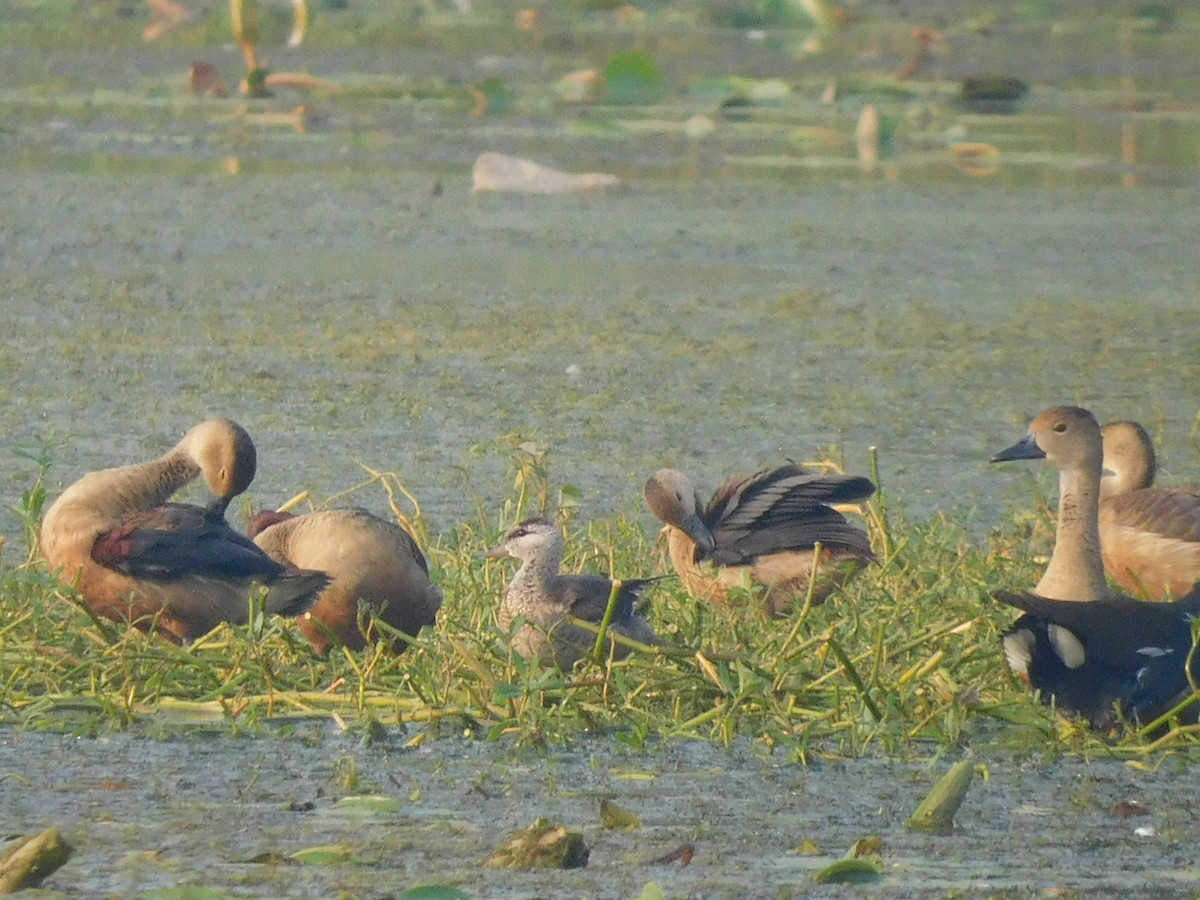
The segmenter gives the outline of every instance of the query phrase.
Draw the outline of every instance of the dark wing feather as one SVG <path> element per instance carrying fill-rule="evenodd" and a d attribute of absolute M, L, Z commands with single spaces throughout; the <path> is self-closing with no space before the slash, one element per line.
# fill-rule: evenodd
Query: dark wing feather
<path fill-rule="evenodd" d="M 612 591 L 612 582 L 609 578 L 598 575 L 562 575 L 558 586 L 567 601 L 570 614 L 582 620 L 598 623 L 602 620 Z M 626 625 L 634 615 L 636 602 L 645 591 L 649 585 L 665 576 L 643 579 L 630 579 L 622 582 L 619 590 L 611 624 L 618 626 Z"/>
<path fill-rule="evenodd" d="M 816 541 L 830 547 L 842 547 L 869 554 L 870 546 L 867 535 L 826 504 L 857 501 L 870 497 L 876 489 L 871 481 L 860 476 L 834 475 L 807 472 L 799 466 L 789 465 L 759 472 L 747 478 L 730 478 L 718 489 L 704 514 L 704 520 L 713 536 L 716 546 L 710 558 L 718 565 L 739 565 L 751 563 L 758 555 L 811 548 Z"/>
<path fill-rule="evenodd" d="M 212 515 L 202 508 L 185 504 L 166 504 L 126 520 L 122 525 L 99 536 L 93 547 L 92 556 L 97 562 L 130 576 L 169 580 L 192 576 L 272 578 L 284 571 L 284 567 L 270 558 L 248 538 L 235 531 L 220 517 Z"/>
<path fill-rule="evenodd" d="M 1020 610 L 1040 621 L 1057 624 L 1071 631 L 1083 646 L 1089 660 L 1103 660 L 1105 666 L 1132 674 L 1145 666 L 1149 658 L 1145 651 L 1151 648 L 1170 651 L 1178 656 L 1180 667 L 1191 646 L 1191 618 L 1199 612 L 1200 590 L 1175 603 L 1149 603 L 1126 598 L 1082 602 L 1049 599 L 1027 592 L 997 591 L 994 598 Z"/>

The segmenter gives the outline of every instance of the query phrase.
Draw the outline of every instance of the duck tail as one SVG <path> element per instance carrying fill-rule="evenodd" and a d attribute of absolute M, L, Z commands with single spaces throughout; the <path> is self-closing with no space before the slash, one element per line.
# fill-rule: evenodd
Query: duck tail
<path fill-rule="evenodd" d="M 299 569 L 288 569 L 272 581 L 269 587 L 266 603 L 266 612 L 286 616 L 300 616 L 313 605 L 320 594 L 332 581 L 331 577 L 322 571 Z"/>

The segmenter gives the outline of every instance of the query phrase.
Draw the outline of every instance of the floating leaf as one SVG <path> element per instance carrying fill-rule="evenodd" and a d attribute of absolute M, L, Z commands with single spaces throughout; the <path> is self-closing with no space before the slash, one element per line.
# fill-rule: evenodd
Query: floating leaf
<path fill-rule="evenodd" d="M 387 818 L 402 809 L 403 804 L 396 798 L 384 795 L 357 795 L 343 798 L 336 803 L 333 810 L 336 814 L 360 818 Z"/>
<path fill-rule="evenodd" d="M 395 896 L 397 900 L 470 900 L 469 895 L 461 890 L 453 887 L 442 885 L 433 885 L 429 886 L 422 886 L 408 889 Z"/>
<path fill-rule="evenodd" d="M 642 827 L 642 822 L 638 816 L 615 803 L 607 799 L 602 799 L 600 803 L 600 814 L 602 825 L 606 828 L 620 828 L 635 829 Z"/>
<path fill-rule="evenodd" d="M 349 861 L 353 856 L 353 848 L 343 844 L 336 844 L 307 848 L 292 854 L 292 859 L 303 864 L 322 865 Z"/>
<path fill-rule="evenodd" d="M 647 882 L 644 886 L 640 900 L 665 900 L 666 896 L 661 887 L 653 882 Z"/>
<path fill-rule="evenodd" d="M 856 857 L 838 860 L 814 874 L 814 881 L 818 883 L 843 884 L 861 884 L 874 883 L 882 880 L 882 870 L 877 863 L 869 859 Z"/>
<path fill-rule="evenodd" d="M 974 774 L 974 764 L 969 760 L 962 760 L 941 778 L 912 815 L 907 824 L 910 829 L 945 833 L 953 830 L 953 819 L 967 793 Z"/>
<path fill-rule="evenodd" d="M 695 852 L 693 844 L 684 844 L 674 850 L 650 861 L 652 864 L 661 865 L 668 865 L 677 862 L 683 867 L 688 866 L 694 857 Z"/>
<path fill-rule="evenodd" d="M 646 51 L 635 50 L 613 55 L 603 69 L 603 77 L 606 87 L 605 95 L 608 102 L 618 104 L 650 104 L 659 101 L 667 91 L 665 81 L 653 57 Z"/>

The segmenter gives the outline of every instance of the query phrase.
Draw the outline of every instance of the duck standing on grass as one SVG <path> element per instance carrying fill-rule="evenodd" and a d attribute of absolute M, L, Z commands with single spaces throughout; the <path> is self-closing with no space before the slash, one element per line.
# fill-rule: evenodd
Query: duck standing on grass
<path fill-rule="evenodd" d="M 246 431 L 228 419 L 211 419 L 194 426 L 170 452 L 153 461 L 89 473 L 68 488 L 47 510 L 41 526 L 41 550 L 48 566 L 64 584 L 76 588 L 95 615 L 146 629 L 152 627 L 175 643 L 193 640 L 225 621 L 240 624 L 249 620 L 249 597 L 257 585 L 266 588 L 265 612 L 296 616 L 308 608 L 329 581 L 323 572 L 301 570 L 275 562 L 246 537 L 233 530 L 223 518 L 230 501 L 248 487 L 256 472 L 256 448 Z M 171 496 L 201 475 L 213 497 L 205 507 L 167 502 Z"/>
<path fill-rule="evenodd" d="M 356 507 L 314 511 L 300 516 L 285 512 L 262 511 L 251 518 L 246 532 L 262 550 L 280 563 L 325 571 L 333 580 L 312 607 L 298 620 L 299 627 L 320 655 L 325 655 L 335 640 L 357 652 L 379 636 L 365 618 L 366 634 L 360 627 L 360 603 L 372 616 L 405 635 L 416 636 L 422 627 L 433 625 L 443 599 L 441 591 L 430 581 L 427 561 L 412 536 L 398 525 Z M 386 637 L 387 645 L 394 653 L 402 653 L 408 646 L 406 639 Z"/>
<path fill-rule="evenodd" d="M 690 592 L 710 602 L 723 602 L 730 591 L 748 585 L 759 589 L 770 613 L 785 614 L 797 599 L 806 597 L 816 568 L 817 581 L 812 590 L 812 601 L 820 604 L 874 559 L 868 536 L 829 504 L 861 502 L 875 494 L 875 484 L 866 477 L 809 472 L 792 463 L 746 477 L 734 476 L 722 483 L 706 507 L 696 489 L 684 474 L 664 468 L 648 480 L 643 491 L 650 511 L 667 525 L 668 549 L 673 567 Z M 814 544 L 823 545 L 819 561 L 814 559 Z"/>
<path fill-rule="evenodd" d="M 545 518 L 532 518 L 524 521 L 508 533 L 500 546 L 488 553 L 489 557 L 509 555 L 522 561 L 522 565 L 507 587 L 498 616 L 500 627 L 506 633 L 512 633 L 511 645 L 522 657 L 551 662 L 569 672 L 576 661 L 590 654 L 596 643 L 596 633 L 570 623 L 570 617 L 597 624 L 601 622 L 607 608 L 614 582 L 605 576 L 582 574 L 560 574 L 560 566 L 565 547 L 561 529 Z M 635 602 L 649 584 L 657 578 L 621 581 L 619 585 L 616 606 L 610 622 L 611 630 L 643 644 L 659 644 L 659 638 L 647 622 L 634 610 Z M 629 653 L 629 647 L 610 641 L 611 652 L 618 660 Z M 524 620 L 513 634 L 513 627 L 519 618 Z"/>
<path fill-rule="evenodd" d="M 1200 588 L 1174 603 L 1148 604 L 1124 596 L 1108 588 L 1101 559 L 1098 521 L 1102 465 L 1102 442 L 1099 424 L 1091 413 L 1079 407 L 1052 407 L 1033 419 L 1026 438 L 997 454 L 992 461 L 1043 459 L 1060 469 L 1060 506 L 1055 546 L 1049 567 L 1033 593 L 1000 591 L 994 597 L 1024 613 L 1003 635 L 1002 644 L 1010 669 L 1061 711 L 1083 715 L 1099 731 L 1111 731 L 1123 721 L 1145 724 L 1170 711 L 1192 693 L 1191 682 L 1200 672 L 1200 663 L 1188 662 L 1192 647 L 1192 620 L 1200 614 Z"/>
<path fill-rule="evenodd" d="M 1137 422 L 1115 421 L 1102 426 L 1104 470 L 1100 488 L 1100 540 L 1105 569 L 1112 580 L 1131 595 L 1150 600 L 1163 600 L 1185 596 L 1200 580 L 1200 490 L 1186 487 L 1154 487 L 1157 465 L 1153 443 L 1144 429 Z"/>

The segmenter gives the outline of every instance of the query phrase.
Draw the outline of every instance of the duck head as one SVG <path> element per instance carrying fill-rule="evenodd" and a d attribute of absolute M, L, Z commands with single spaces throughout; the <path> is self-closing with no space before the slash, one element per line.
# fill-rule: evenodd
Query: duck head
<path fill-rule="evenodd" d="M 653 514 L 667 525 L 678 529 L 688 535 L 697 545 L 705 556 L 715 549 L 715 541 L 708 527 L 701 518 L 704 503 L 697 490 L 683 474 L 671 469 L 662 469 L 649 479 L 644 486 L 644 494 L 648 507 Z"/>
<path fill-rule="evenodd" d="M 991 462 L 1044 459 L 1059 469 L 1085 469 L 1091 466 L 1099 468 L 1102 451 L 1099 426 L 1094 416 L 1084 408 L 1070 406 L 1061 406 L 1048 409 L 1032 420 L 1026 438 L 992 456 Z"/>
<path fill-rule="evenodd" d="M 177 450 L 185 454 L 197 465 L 212 496 L 205 509 L 212 515 L 223 516 L 232 499 L 246 490 L 255 477 L 257 462 L 256 448 L 249 434 L 237 423 L 224 417 L 204 421 L 190 429 L 178 445 Z"/>
<path fill-rule="evenodd" d="M 500 545 L 487 553 L 485 557 L 492 558 L 510 556 L 523 561 L 555 551 L 560 555 L 565 544 L 561 531 L 553 522 L 541 517 L 535 517 L 523 521 L 508 533 Z"/>

